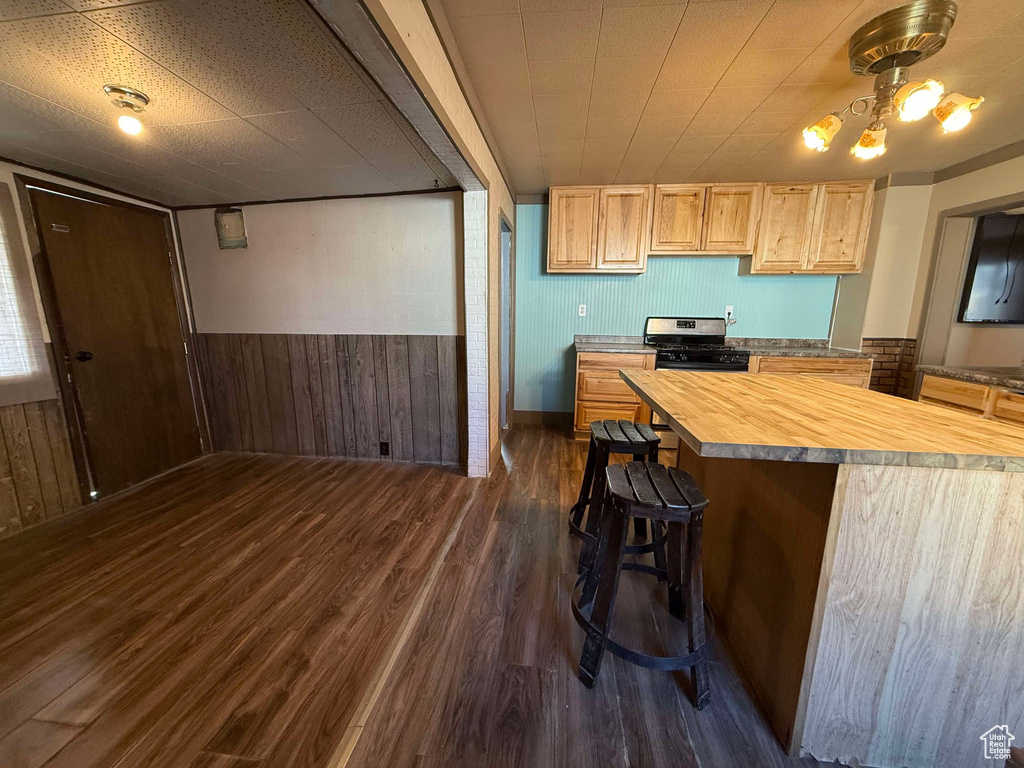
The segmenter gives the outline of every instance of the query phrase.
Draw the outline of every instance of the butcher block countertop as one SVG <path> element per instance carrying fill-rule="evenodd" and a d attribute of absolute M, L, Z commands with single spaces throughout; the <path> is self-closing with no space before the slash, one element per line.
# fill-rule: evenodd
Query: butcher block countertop
<path fill-rule="evenodd" d="M 947 409 L 807 376 L 795 376 L 625 369 L 619 375 L 652 408 L 667 415 L 669 425 L 692 450 L 700 456 L 817 463 L 906 466 L 1024 472 L 1024 428 L 997 423 Z"/>

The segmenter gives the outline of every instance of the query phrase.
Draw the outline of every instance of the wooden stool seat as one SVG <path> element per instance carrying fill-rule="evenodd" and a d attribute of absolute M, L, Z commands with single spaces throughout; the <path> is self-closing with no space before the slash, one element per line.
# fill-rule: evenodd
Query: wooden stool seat
<path fill-rule="evenodd" d="M 572 601 L 572 614 L 587 634 L 579 664 L 578 677 L 588 688 L 594 685 L 605 649 L 636 665 L 662 670 L 693 669 L 696 708 L 702 709 L 710 699 L 710 689 L 705 628 L 701 552 L 703 514 L 709 502 L 690 474 L 650 462 L 633 461 L 628 463 L 608 466 L 606 472 L 607 490 L 597 515 L 600 527 L 591 561 L 578 578 Z M 683 655 L 667 656 L 645 654 L 615 642 L 610 636 L 611 618 L 621 570 L 639 570 L 667 579 L 670 614 L 687 623 L 689 652 Z M 623 561 L 628 524 L 631 517 L 645 518 L 667 528 L 665 552 L 654 567 Z"/>
<path fill-rule="evenodd" d="M 630 505 L 631 515 L 661 520 L 688 523 L 694 514 L 701 514 L 709 502 L 690 474 L 684 471 L 655 463 L 639 462 L 630 463 L 609 466 L 606 473 L 608 491 L 614 499 Z"/>
<path fill-rule="evenodd" d="M 591 422 L 590 426 L 592 439 L 601 444 L 606 444 L 607 450 L 611 453 L 623 453 L 635 455 L 647 455 L 652 445 L 657 445 L 661 440 L 648 424 L 636 423 L 625 420 L 604 420 Z"/>
<path fill-rule="evenodd" d="M 657 461 L 660 438 L 648 424 L 636 423 L 625 420 L 601 420 L 590 423 L 591 436 L 585 469 L 578 500 L 570 509 L 568 522 L 570 534 L 585 540 L 579 567 L 589 560 L 591 553 L 589 545 L 596 536 L 596 525 L 583 528 L 583 519 L 588 510 L 600 502 L 604 495 L 605 471 L 612 453 L 623 453 L 631 455 L 634 460 L 646 459 L 653 462 Z M 629 552 L 636 554 L 647 552 L 656 552 L 657 543 L 652 540 L 646 544 L 633 546 Z M 646 536 L 646 525 L 639 519 L 636 523 L 637 536 Z"/>

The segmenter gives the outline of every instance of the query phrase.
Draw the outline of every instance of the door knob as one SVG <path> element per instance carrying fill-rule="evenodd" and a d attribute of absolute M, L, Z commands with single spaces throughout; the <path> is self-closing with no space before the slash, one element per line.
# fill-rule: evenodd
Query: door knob
<path fill-rule="evenodd" d="M 80 362 L 84 362 L 92 360 L 94 356 L 91 352 L 86 351 L 78 351 L 75 355 L 75 359 Z"/>

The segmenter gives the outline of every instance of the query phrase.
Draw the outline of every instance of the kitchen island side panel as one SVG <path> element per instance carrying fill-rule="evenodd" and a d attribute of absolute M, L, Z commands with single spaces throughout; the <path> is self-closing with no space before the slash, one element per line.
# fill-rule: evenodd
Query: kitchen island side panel
<path fill-rule="evenodd" d="M 864 465 L 847 467 L 849 477 L 838 522 L 835 550 L 825 558 L 821 579 L 823 587 L 811 643 L 817 647 L 807 681 L 808 692 L 800 752 L 822 760 L 890 768 L 961 768 L 988 765 L 980 737 L 995 725 L 1009 725 L 1011 732 L 1024 724 L 1024 620 L 1024 477 L 1020 473 Z"/>

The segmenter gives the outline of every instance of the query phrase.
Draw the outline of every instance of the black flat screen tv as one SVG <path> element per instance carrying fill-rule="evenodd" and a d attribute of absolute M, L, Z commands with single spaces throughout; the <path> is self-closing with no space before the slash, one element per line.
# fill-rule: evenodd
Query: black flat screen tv
<path fill-rule="evenodd" d="M 1024 324 L 1024 271 L 1020 268 L 1024 260 L 1024 215 L 991 214 L 979 218 L 970 254 L 960 306 L 959 321 L 966 323 L 989 323 Z"/>

